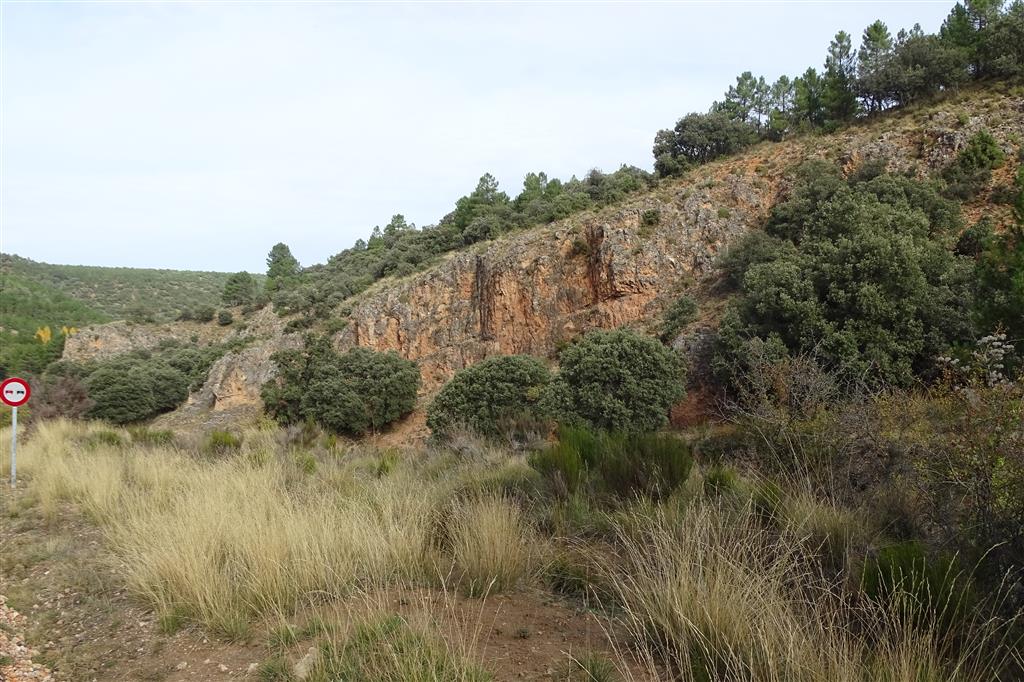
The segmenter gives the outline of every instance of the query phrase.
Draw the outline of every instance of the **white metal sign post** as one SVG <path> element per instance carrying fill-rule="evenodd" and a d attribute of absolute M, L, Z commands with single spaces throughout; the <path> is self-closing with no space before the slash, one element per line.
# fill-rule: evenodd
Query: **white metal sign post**
<path fill-rule="evenodd" d="M 13 489 L 16 485 L 16 455 L 17 433 L 17 408 L 27 402 L 30 396 L 31 390 L 27 381 L 17 377 L 11 377 L 0 383 L 0 401 L 12 408 L 11 424 L 12 428 L 11 439 L 10 482 Z"/>

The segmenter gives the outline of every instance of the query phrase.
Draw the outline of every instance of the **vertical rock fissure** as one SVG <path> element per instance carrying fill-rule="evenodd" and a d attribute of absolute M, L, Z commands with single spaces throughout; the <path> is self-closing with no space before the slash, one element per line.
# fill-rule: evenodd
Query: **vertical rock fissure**
<path fill-rule="evenodd" d="M 593 305 L 608 298 L 610 281 L 613 276 L 610 265 L 605 266 L 603 255 L 603 245 L 605 237 L 603 226 L 591 226 L 586 227 L 586 237 L 588 262 L 587 267 L 587 275 Z"/>
<path fill-rule="evenodd" d="M 493 276 L 489 273 L 484 257 L 477 256 L 473 290 L 474 302 L 477 308 L 479 320 L 479 339 L 484 340 L 494 340 L 494 304 L 495 290 Z"/>

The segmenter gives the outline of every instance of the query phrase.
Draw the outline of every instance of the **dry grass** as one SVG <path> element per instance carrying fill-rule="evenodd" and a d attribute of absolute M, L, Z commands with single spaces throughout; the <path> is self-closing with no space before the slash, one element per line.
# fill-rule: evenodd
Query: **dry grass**
<path fill-rule="evenodd" d="M 439 589 L 425 590 L 410 586 L 387 585 L 361 590 L 344 604 L 335 604 L 322 609 L 318 621 L 326 623 L 344 623 L 344 627 L 331 627 L 324 634 L 308 679 L 325 682 L 336 679 L 405 682 L 465 682 L 490 680 L 481 652 L 484 635 L 492 626 L 484 616 L 486 602 L 482 599 L 478 610 L 466 612 L 459 608 L 457 595 L 442 582 Z"/>
<path fill-rule="evenodd" d="M 518 506 L 501 494 L 484 496 L 459 503 L 452 509 L 449 533 L 454 565 L 467 592 L 474 596 L 510 590 L 535 574 L 541 543 Z"/>
<path fill-rule="evenodd" d="M 922 619 L 910 596 L 884 604 L 851 600 L 841 584 L 825 575 L 807 530 L 814 534 L 836 521 L 823 506 L 824 520 L 805 527 L 810 516 L 799 515 L 780 529 L 768 529 L 752 505 L 738 507 L 725 500 L 697 500 L 680 515 L 663 509 L 619 527 L 623 563 L 606 574 L 636 641 L 644 644 L 642 651 L 653 671 L 657 662 L 666 661 L 682 679 L 706 680 L 831 681 L 945 682 L 956 680 L 987 681 L 1013 654 L 1005 622 L 977 619 L 958 642 L 934 620 Z M 805 497 L 796 508 L 810 513 L 811 502 Z"/>
<path fill-rule="evenodd" d="M 922 618 L 910 595 L 878 603 L 856 592 L 856 560 L 873 540 L 860 514 L 826 502 L 797 486 L 775 491 L 768 482 L 740 479 L 711 488 L 699 473 L 662 504 L 638 499 L 610 512 L 581 507 L 579 522 L 557 524 L 551 501 L 538 506 L 535 474 L 517 457 L 480 449 L 424 458 L 357 450 L 316 457 L 282 448 L 274 430 L 247 431 L 237 452 L 214 457 L 164 444 L 140 445 L 101 436 L 102 426 L 58 421 L 40 424 L 22 448 L 21 468 L 41 512 L 52 516 L 65 502 L 76 505 L 105 531 L 134 592 L 153 606 L 168 629 L 192 621 L 226 637 L 243 637 L 259 619 L 287 622 L 288 613 L 367 601 L 367 594 L 429 586 L 444 591 L 454 585 L 477 596 L 534 585 L 555 543 L 569 541 L 574 551 L 558 558 L 558 570 L 547 570 L 566 591 L 599 595 L 611 608 L 609 631 L 628 632 L 628 642 L 617 641 L 619 675 L 628 678 L 638 656 L 652 679 L 669 672 L 685 680 L 846 681 L 928 682 L 988 680 L 1015 653 L 998 621 L 978 618 L 952 635 L 934 619 Z M 332 633 L 312 679 L 442 679 L 455 681 L 485 679 L 472 654 L 480 628 L 395 617 L 392 606 L 362 610 L 359 622 L 343 636 Z M 538 528 L 589 528 L 593 537 L 545 538 Z"/>
<path fill-rule="evenodd" d="M 401 468 L 384 477 L 368 476 L 362 459 L 322 465 L 317 475 L 310 475 L 292 461 L 273 452 L 271 436 L 260 446 L 260 432 L 246 434 L 246 447 L 237 457 L 202 460 L 172 448 L 143 448 L 81 445 L 96 427 L 62 422 L 42 424 L 23 450 L 23 468 L 43 512 L 52 514 L 63 501 L 75 503 L 106 530 L 114 548 L 126 565 L 130 587 L 154 605 L 168 626 L 191 619 L 227 636 L 241 636 L 254 616 L 292 609 L 306 602 L 343 596 L 360 582 L 426 578 L 436 572 L 431 543 L 431 522 L 435 508 L 446 499 L 446 485 L 417 478 L 412 468 Z"/>

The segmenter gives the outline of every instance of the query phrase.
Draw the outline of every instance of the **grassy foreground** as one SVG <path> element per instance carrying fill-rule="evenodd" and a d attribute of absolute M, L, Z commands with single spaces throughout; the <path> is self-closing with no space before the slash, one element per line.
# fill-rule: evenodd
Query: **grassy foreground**
<path fill-rule="evenodd" d="M 270 427 L 248 431 L 239 439 L 191 442 L 143 430 L 114 430 L 95 424 L 56 421 L 39 424 L 19 452 L 32 507 L 51 519 L 68 502 L 102 529 L 133 593 L 156 612 L 165 630 L 194 625 L 225 639 L 245 638 L 269 626 L 282 653 L 263 664 L 263 679 L 291 679 L 300 671 L 315 680 L 493 680 L 480 648 L 484 627 L 457 615 L 452 593 L 486 598 L 538 589 L 560 593 L 596 611 L 607 624 L 613 655 L 573 658 L 560 673 L 564 679 L 809 680 L 991 680 L 1020 656 L 1008 624 L 994 617 L 996 603 L 967 598 L 953 569 L 942 580 L 942 599 L 931 598 L 910 575 L 879 598 L 868 598 L 862 585 L 863 558 L 877 539 L 865 515 L 812 494 L 794 481 L 785 486 L 697 469 L 677 491 L 657 502 L 642 497 L 616 504 L 552 492 L 523 456 L 477 442 L 425 453 L 343 448 L 316 435 L 300 437 Z M 315 640 L 316 650 L 301 660 L 290 659 L 284 646 L 299 636 Z M 381 593 L 400 594 L 424 607 L 412 615 L 391 609 Z M 289 625 L 298 613 L 308 614 L 301 634 Z M 340 611 L 358 614 L 340 625 Z"/>

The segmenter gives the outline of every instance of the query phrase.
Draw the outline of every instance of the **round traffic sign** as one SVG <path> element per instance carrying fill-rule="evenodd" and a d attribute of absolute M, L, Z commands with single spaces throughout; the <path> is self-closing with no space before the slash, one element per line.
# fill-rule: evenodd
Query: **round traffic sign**
<path fill-rule="evenodd" d="M 26 403 L 30 396 L 31 390 L 27 381 L 17 377 L 11 377 L 0 383 L 0 401 L 9 406 L 14 407 L 18 407 Z"/>

